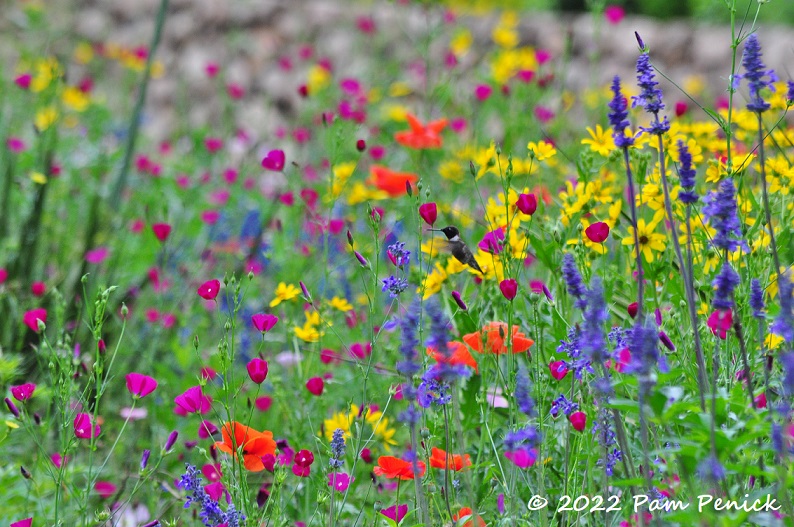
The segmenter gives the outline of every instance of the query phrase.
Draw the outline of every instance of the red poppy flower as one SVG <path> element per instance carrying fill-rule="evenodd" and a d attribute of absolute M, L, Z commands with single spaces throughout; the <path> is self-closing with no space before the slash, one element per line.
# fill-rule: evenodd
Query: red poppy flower
<path fill-rule="evenodd" d="M 409 148 L 418 149 L 430 149 L 441 148 L 443 141 L 440 133 L 446 126 L 448 121 L 445 119 L 429 122 L 426 126 L 413 115 L 409 113 L 405 115 L 411 129 L 395 133 L 394 137 L 396 142 Z"/>
<path fill-rule="evenodd" d="M 481 331 L 464 335 L 463 339 L 471 348 L 480 353 L 485 353 L 502 354 L 507 353 L 507 344 L 504 339 L 507 335 L 507 324 L 500 322 L 491 322 L 483 327 Z M 519 353 L 526 352 L 534 344 L 534 340 L 527 337 L 521 332 L 519 332 L 519 327 L 515 324 L 512 329 L 512 353 Z M 483 340 L 485 344 L 483 348 Z"/>
<path fill-rule="evenodd" d="M 475 527 L 475 523 L 476 523 L 476 527 L 487 527 L 485 522 L 478 514 L 474 523 L 471 519 L 472 514 L 473 516 L 473 511 L 468 507 L 462 507 L 459 512 L 452 517 L 453 521 L 457 522 L 456 526 L 460 521 L 465 520 L 461 527 Z"/>
<path fill-rule="evenodd" d="M 382 165 L 372 165 L 370 172 L 370 177 L 366 182 L 389 194 L 390 197 L 398 197 L 406 194 L 406 183 L 414 183 L 418 181 L 418 176 L 412 173 L 402 172 L 396 172 Z"/>
<path fill-rule="evenodd" d="M 237 456 L 238 452 L 242 452 L 244 465 L 247 470 L 254 472 L 261 471 L 265 468 L 261 458 L 268 454 L 274 454 L 277 445 L 273 438 L 272 432 L 268 431 L 260 432 L 233 421 L 225 424 L 222 429 L 223 442 L 215 442 L 215 447 L 220 451 Z"/>
<path fill-rule="evenodd" d="M 458 454 L 450 454 L 443 450 L 435 447 L 431 449 L 431 456 L 429 460 L 431 467 L 443 469 L 450 469 L 455 471 L 459 471 L 471 465 L 471 460 L 468 454 L 462 456 Z"/>
<path fill-rule="evenodd" d="M 382 456 L 378 458 L 378 466 L 374 467 L 373 471 L 375 475 L 381 475 L 387 478 L 391 479 L 395 478 L 405 480 L 414 479 L 413 462 L 401 459 L 391 456 Z M 424 462 L 418 461 L 417 463 L 419 472 L 418 477 L 424 476 L 426 470 L 426 466 Z"/>
<path fill-rule="evenodd" d="M 472 368 L 477 374 L 478 370 L 478 364 L 469 351 L 466 345 L 460 342 L 452 341 L 447 343 L 448 353 L 446 356 L 434 347 L 428 347 L 426 351 L 428 355 L 430 355 L 439 363 L 445 362 L 451 365 L 464 365 Z"/>

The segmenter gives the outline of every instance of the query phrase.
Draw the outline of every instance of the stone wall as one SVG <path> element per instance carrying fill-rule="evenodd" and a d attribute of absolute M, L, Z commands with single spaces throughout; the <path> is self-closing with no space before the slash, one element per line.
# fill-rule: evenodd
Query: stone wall
<path fill-rule="evenodd" d="M 299 97 L 295 88 L 301 80 L 275 66 L 279 57 L 293 55 L 302 44 L 312 43 L 319 55 L 331 57 L 339 74 L 356 73 L 369 50 L 360 48 L 361 40 L 354 37 L 355 17 L 371 15 L 382 38 L 393 43 L 388 52 L 400 56 L 418 58 L 411 42 L 419 42 L 428 25 L 428 16 L 441 17 L 437 9 L 429 16 L 421 7 L 380 0 L 373 2 L 314 0 L 171 0 L 163 41 L 157 57 L 165 64 L 165 75 L 151 83 L 146 130 L 161 137 L 175 126 L 178 91 L 188 89 L 185 100 L 190 101 L 189 122 L 198 125 L 218 116 L 219 108 L 208 102 L 217 88 L 205 73 L 206 63 L 217 62 L 223 69 L 227 81 L 239 84 L 246 92 L 245 100 L 236 106 L 240 122 L 248 127 L 261 128 L 261 124 L 277 122 L 289 116 Z M 550 50 L 555 58 L 563 55 L 569 36 L 571 55 L 564 74 L 567 87 L 577 92 L 594 82 L 605 86 L 616 72 L 626 79 L 632 78 L 638 50 L 633 31 L 638 30 L 652 50 L 653 63 L 671 78 L 680 81 L 695 73 L 702 75 L 714 96 L 726 90 L 731 56 L 729 29 L 688 21 L 661 24 L 649 19 L 628 16 L 617 27 L 602 23 L 598 30 L 591 15 L 523 14 L 520 24 L 523 43 Z M 76 33 L 96 42 L 107 40 L 131 46 L 148 45 L 159 0 L 73 0 L 69 23 Z M 767 66 L 776 68 L 783 80 L 789 78 L 788 66 L 794 64 L 794 31 L 786 27 L 763 27 L 760 34 Z M 487 49 L 496 15 L 461 19 L 473 32 L 475 40 L 470 59 L 460 66 L 465 68 L 477 63 L 478 50 Z M 671 85 L 661 85 L 670 99 L 685 99 Z M 441 49 L 431 51 L 440 57 Z"/>

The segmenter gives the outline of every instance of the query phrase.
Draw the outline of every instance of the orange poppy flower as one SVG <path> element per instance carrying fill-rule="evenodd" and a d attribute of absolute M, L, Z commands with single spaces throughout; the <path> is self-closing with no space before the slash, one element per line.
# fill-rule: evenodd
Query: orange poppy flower
<path fill-rule="evenodd" d="M 370 173 L 370 177 L 366 182 L 389 194 L 390 197 L 398 197 L 406 194 L 406 182 L 414 183 L 419 180 L 416 174 L 404 172 L 396 172 L 382 165 L 372 165 Z"/>
<path fill-rule="evenodd" d="M 434 347 L 428 347 L 426 351 L 428 355 L 432 356 L 438 363 L 445 362 L 451 365 L 464 365 L 472 368 L 477 374 L 478 370 L 478 365 L 466 346 L 466 345 L 460 342 L 452 341 L 448 343 L 449 357 L 446 357 Z"/>
<path fill-rule="evenodd" d="M 274 454 L 277 446 L 270 431 L 260 432 L 234 421 L 224 424 L 222 431 L 223 442 L 215 442 L 216 449 L 231 454 L 236 457 L 238 452 L 242 450 L 244 466 L 249 471 L 256 472 L 264 470 L 264 465 L 261 458 L 268 454 Z"/>
<path fill-rule="evenodd" d="M 447 126 L 447 119 L 442 119 L 430 122 L 426 125 L 423 124 L 413 115 L 408 112 L 405 116 L 411 129 L 395 133 L 394 137 L 396 142 L 409 148 L 418 149 L 430 149 L 441 148 L 443 141 L 440 132 Z"/>
<path fill-rule="evenodd" d="M 453 521 L 463 520 L 472 517 L 473 511 L 468 507 L 464 507 L 460 509 L 459 513 L 452 517 Z M 486 527 L 485 521 L 478 515 L 476 519 L 476 527 Z M 469 519 L 460 527 L 474 527 L 474 522 Z"/>
<path fill-rule="evenodd" d="M 443 450 L 435 447 L 431 449 L 430 463 L 431 467 L 443 469 L 450 469 L 455 471 L 459 471 L 471 465 L 471 460 L 468 454 L 462 456 L 458 454 L 450 454 Z"/>
<path fill-rule="evenodd" d="M 484 353 L 502 354 L 507 353 L 507 344 L 504 339 L 507 335 L 507 324 L 500 322 L 490 322 L 478 332 L 468 334 L 463 337 L 464 342 L 477 352 Z M 519 327 L 515 324 L 512 329 L 512 353 L 521 353 L 527 351 L 535 342 L 519 331 Z M 485 341 L 485 347 L 483 350 L 483 341 Z"/>
<path fill-rule="evenodd" d="M 413 466 L 412 462 L 391 456 L 382 456 L 378 458 L 378 466 L 374 467 L 373 471 L 375 475 L 381 475 L 390 479 L 396 478 L 404 480 L 414 479 Z M 418 461 L 419 477 L 425 476 L 426 466 L 424 462 Z"/>

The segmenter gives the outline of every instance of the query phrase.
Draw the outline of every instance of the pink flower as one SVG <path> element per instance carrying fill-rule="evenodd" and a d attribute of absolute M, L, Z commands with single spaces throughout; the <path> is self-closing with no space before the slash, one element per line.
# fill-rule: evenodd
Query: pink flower
<path fill-rule="evenodd" d="M 499 286 L 502 293 L 505 298 L 512 301 L 517 294 L 517 281 L 514 279 L 505 279 L 500 282 Z"/>
<path fill-rule="evenodd" d="M 243 87 L 238 84 L 234 83 L 227 84 L 227 92 L 230 98 L 236 100 L 242 99 L 245 95 L 245 91 Z"/>
<path fill-rule="evenodd" d="M 208 225 L 214 225 L 219 220 L 220 216 L 220 212 L 216 210 L 206 210 L 201 213 L 200 217 L 202 222 Z"/>
<path fill-rule="evenodd" d="M 505 452 L 505 457 L 514 463 L 518 468 L 524 469 L 533 466 L 537 458 L 537 449 L 521 448 L 520 449 Z"/>
<path fill-rule="evenodd" d="M 213 62 L 209 62 L 205 67 L 205 71 L 207 75 L 209 78 L 213 78 L 219 73 L 219 69 L 220 69 L 218 64 Z"/>
<path fill-rule="evenodd" d="M 35 390 L 36 385 L 32 383 L 27 383 L 21 385 L 15 386 L 11 386 L 10 390 L 13 397 L 20 402 L 28 400 L 33 394 Z"/>
<path fill-rule="evenodd" d="M 264 412 L 269 410 L 272 404 L 272 398 L 268 396 L 262 396 L 257 398 L 254 402 L 255 407 L 260 411 Z"/>
<path fill-rule="evenodd" d="M 220 464 L 206 464 L 202 466 L 201 471 L 203 475 L 208 481 L 212 482 L 219 481 L 222 475 L 221 468 Z"/>
<path fill-rule="evenodd" d="M 518 196 L 518 198 L 516 202 L 516 206 L 523 214 L 530 215 L 534 214 L 537 209 L 538 203 L 535 194 L 527 194 L 523 193 Z"/>
<path fill-rule="evenodd" d="M 97 492 L 101 497 L 105 499 L 110 497 L 116 492 L 117 488 L 113 483 L 105 481 L 97 481 L 94 487 Z"/>
<path fill-rule="evenodd" d="M 516 76 L 518 80 L 524 83 L 530 83 L 534 79 L 535 73 L 533 70 L 524 69 L 517 71 Z"/>
<path fill-rule="evenodd" d="M 10 523 L 10 527 L 31 527 L 32 525 L 32 517 L 30 517 L 25 519 Z"/>
<path fill-rule="evenodd" d="M 610 230 L 608 225 L 604 222 L 597 222 L 592 224 L 585 229 L 585 234 L 589 240 L 595 243 L 603 243 L 607 238 L 609 234 Z"/>
<path fill-rule="evenodd" d="M 535 117 L 542 123 L 545 124 L 552 120 L 556 116 L 552 110 L 539 105 L 535 107 L 534 112 Z"/>
<path fill-rule="evenodd" d="M 7 280 L 8 274 L 7 270 L 4 268 L 0 268 L 0 285 L 1 285 Z"/>
<path fill-rule="evenodd" d="M 158 384 L 156 380 L 149 376 L 134 372 L 132 372 L 126 375 L 126 384 L 128 391 L 132 394 L 134 398 L 142 398 L 151 393 L 157 388 Z"/>
<path fill-rule="evenodd" d="M 562 380 L 567 374 L 569 370 L 565 367 L 565 363 L 562 361 L 554 361 L 549 364 L 550 373 L 555 380 Z"/>
<path fill-rule="evenodd" d="M 676 117 L 680 117 L 687 113 L 688 109 L 689 109 L 687 103 L 684 101 L 677 101 L 674 106 L 674 112 L 676 116 Z"/>
<path fill-rule="evenodd" d="M 211 437 L 217 433 L 218 429 L 212 422 L 207 420 L 203 420 L 199 425 L 198 434 L 199 438 L 204 439 Z"/>
<path fill-rule="evenodd" d="M 625 12 L 622 6 L 614 5 L 610 5 L 605 8 L 604 14 L 606 21 L 612 25 L 617 25 L 622 21 L 625 16 Z"/>
<path fill-rule="evenodd" d="M 251 320 L 253 325 L 256 329 L 262 333 L 265 333 L 272 329 L 279 320 L 277 316 L 270 314 L 261 313 L 252 315 Z"/>
<path fill-rule="evenodd" d="M 717 310 L 713 312 L 707 320 L 707 324 L 713 334 L 718 336 L 720 339 L 725 340 L 727 336 L 727 332 L 731 329 L 733 320 L 732 319 L 732 312 L 731 308 L 726 310 Z"/>
<path fill-rule="evenodd" d="M 217 296 L 221 285 L 219 280 L 209 280 L 202 284 L 197 290 L 197 294 L 202 298 L 206 300 L 214 300 Z"/>
<path fill-rule="evenodd" d="M 214 153 L 218 151 L 223 148 L 224 144 L 223 140 L 221 138 L 211 137 L 207 137 L 204 141 L 205 149 L 210 153 Z"/>
<path fill-rule="evenodd" d="M 20 88 L 25 90 L 29 89 L 32 79 L 32 75 L 29 73 L 23 73 L 18 76 L 14 79 L 14 83 Z"/>
<path fill-rule="evenodd" d="M 47 318 L 47 313 L 46 309 L 42 308 L 38 308 L 25 312 L 23 316 L 23 321 L 29 328 L 35 332 L 39 332 L 39 320 L 42 324 L 46 324 Z"/>
<path fill-rule="evenodd" d="M 222 495 L 225 490 L 225 487 L 222 482 L 216 481 L 205 486 L 204 489 L 206 493 L 213 501 L 218 502 Z"/>
<path fill-rule="evenodd" d="M 54 465 L 58 468 L 60 468 L 67 463 L 69 458 L 68 457 L 64 457 L 59 453 L 53 453 L 50 457 L 51 460 Z"/>
<path fill-rule="evenodd" d="M 320 377 L 314 377 L 307 380 L 306 387 L 311 394 L 316 396 L 320 396 L 323 392 L 324 388 L 324 380 Z"/>
<path fill-rule="evenodd" d="M 31 284 L 31 292 L 34 296 L 39 297 L 44 295 L 46 291 L 46 286 L 44 282 L 37 281 Z"/>
<path fill-rule="evenodd" d="M 478 85 L 475 89 L 475 97 L 481 102 L 485 101 L 491 96 L 493 89 L 488 85 Z"/>
<path fill-rule="evenodd" d="M 16 154 L 23 152 L 26 148 L 26 146 L 22 139 L 15 137 L 11 137 L 7 139 L 6 144 L 9 150 Z"/>
<path fill-rule="evenodd" d="M 762 393 L 757 396 L 756 396 L 754 400 L 757 408 L 762 409 L 767 407 L 767 399 L 765 393 Z"/>
<path fill-rule="evenodd" d="M 339 473 L 334 472 L 328 474 L 328 486 L 332 488 L 335 492 L 345 492 L 353 482 L 354 482 L 355 478 L 343 472 Z"/>
<path fill-rule="evenodd" d="M 255 384 L 260 384 L 267 378 L 268 370 L 268 362 L 260 358 L 253 358 L 247 365 L 247 370 L 250 378 Z"/>
<path fill-rule="evenodd" d="M 262 167 L 267 170 L 276 171 L 282 171 L 285 165 L 285 154 L 283 150 L 270 150 L 263 159 L 261 163 Z"/>
<path fill-rule="evenodd" d="M 380 511 L 380 514 L 398 524 L 399 524 L 408 512 L 408 507 L 407 503 L 402 505 L 393 505 L 387 508 Z"/>
<path fill-rule="evenodd" d="M 77 438 L 84 439 L 88 439 L 98 437 L 101 431 L 100 425 L 94 424 L 92 428 L 91 416 L 86 413 L 78 413 L 74 420 L 73 427 L 74 425 L 74 433 Z"/>
<path fill-rule="evenodd" d="M 107 247 L 97 247 L 97 248 L 87 251 L 85 255 L 85 259 L 88 263 L 93 264 L 98 264 L 102 262 L 106 259 L 109 254 L 109 251 Z"/>
<path fill-rule="evenodd" d="M 586 413 L 579 411 L 573 413 L 568 417 L 569 421 L 573 427 L 576 431 L 581 432 L 585 429 L 586 423 Z"/>
<path fill-rule="evenodd" d="M 419 214 L 422 219 L 432 228 L 437 218 L 437 206 L 435 202 L 431 202 L 420 205 L 419 210 Z"/>
<path fill-rule="evenodd" d="M 500 254 L 503 248 L 501 243 L 505 238 L 505 234 L 503 228 L 499 228 L 492 231 L 488 232 L 478 244 L 478 247 L 484 251 L 493 254 Z"/>
<path fill-rule="evenodd" d="M 151 226 L 152 231 L 158 240 L 162 243 L 166 241 L 170 234 L 172 229 L 171 225 L 164 223 L 156 223 Z"/>
<path fill-rule="evenodd" d="M 178 408 L 189 414 L 196 412 L 203 414 L 210 410 L 211 404 L 211 400 L 207 397 L 203 395 L 201 386 L 194 386 L 178 396 L 174 400 Z"/>

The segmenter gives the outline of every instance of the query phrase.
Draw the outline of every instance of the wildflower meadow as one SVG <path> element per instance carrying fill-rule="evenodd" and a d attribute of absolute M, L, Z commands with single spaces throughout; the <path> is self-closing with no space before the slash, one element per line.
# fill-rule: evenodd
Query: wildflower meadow
<path fill-rule="evenodd" d="M 149 38 L 133 46 L 62 31 L 47 2 L 12 0 L 2 7 L 8 18 L 0 75 L 0 433 L 0 524 L 14 527 L 493 526 L 794 526 L 794 200 L 788 199 L 794 185 L 794 71 L 767 67 L 764 53 L 780 45 L 764 33 L 783 1 L 714 0 L 731 38 L 709 43 L 733 56 L 719 84 L 683 82 L 654 54 L 660 43 L 633 27 L 623 6 L 588 1 L 589 20 L 631 49 L 633 73 L 609 72 L 610 81 L 574 91 L 563 82 L 567 57 L 528 43 L 519 23 L 533 12 L 495 2 L 372 1 L 342 29 L 358 50 L 355 63 L 311 41 L 276 47 L 268 64 L 295 104 L 248 92 L 221 59 L 200 64 L 211 93 L 206 100 L 182 100 L 171 127 L 149 127 L 163 110 L 152 97 L 169 73 L 161 58 L 161 36 L 191 5 L 152 1 Z M 385 40 L 377 13 L 381 4 L 420 20 L 421 39 Z M 283 108 L 282 119 L 243 125 L 242 109 Z M 211 104 L 220 110 L 197 123 L 188 110 Z M 262 45 L 230 37 L 233 50 Z"/>

